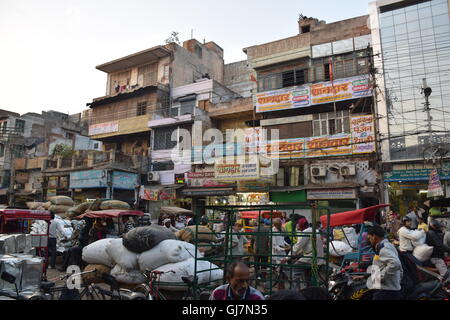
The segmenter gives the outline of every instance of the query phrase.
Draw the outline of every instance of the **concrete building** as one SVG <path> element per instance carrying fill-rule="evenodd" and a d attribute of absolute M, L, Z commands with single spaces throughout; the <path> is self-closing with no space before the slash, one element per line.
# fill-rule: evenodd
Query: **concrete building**
<path fill-rule="evenodd" d="M 271 201 L 278 203 L 304 202 L 308 200 L 319 200 L 332 211 L 343 211 L 371 205 L 377 202 L 379 185 L 376 163 L 376 154 L 372 84 L 373 78 L 370 74 L 371 52 L 371 31 L 368 27 L 368 15 L 331 23 L 312 18 L 301 16 L 298 22 L 299 28 L 297 35 L 268 43 L 245 48 L 249 65 L 254 71 L 254 76 L 257 80 L 254 89 L 253 96 L 256 114 L 261 115 L 260 128 L 278 130 L 279 138 L 267 136 L 267 151 L 274 139 L 279 141 L 279 152 L 275 155 L 280 158 L 280 168 L 273 184 L 269 189 Z"/>
<path fill-rule="evenodd" d="M 393 209 L 403 214 L 407 212 L 409 206 L 422 206 L 423 201 L 427 200 L 428 182 L 432 168 L 438 168 L 445 195 L 450 195 L 450 167 L 448 161 L 448 152 L 450 148 L 449 119 L 450 103 L 447 95 L 450 90 L 450 75 L 448 71 L 450 64 L 448 44 L 450 40 L 449 0 L 416 1 L 396 0 L 380 0 L 369 4 L 370 21 L 374 54 L 378 55 L 374 62 L 378 73 L 377 93 L 380 137 L 384 176 L 384 198 L 393 205 Z M 425 97 L 422 91 L 424 77 L 432 92 L 429 99 L 431 122 L 424 107 Z M 434 152 L 435 162 L 431 161 Z"/>

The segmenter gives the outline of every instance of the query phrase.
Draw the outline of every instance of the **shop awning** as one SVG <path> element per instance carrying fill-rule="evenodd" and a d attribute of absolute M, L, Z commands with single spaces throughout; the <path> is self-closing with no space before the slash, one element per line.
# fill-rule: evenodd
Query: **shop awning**
<path fill-rule="evenodd" d="M 186 196 L 220 196 L 231 195 L 235 193 L 234 189 L 232 188 L 200 188 L 196 189 L 185 189 L 181 191 L 181 195 Z"/>
<path fill-rule="evenodd" d="M 6 221 L 13 220 L 23 219 L 44 220 L 49 221 L 51 220 L 51 216 L 50 212 L 43 210 L 37 210 L 17 209 L 2 209 L 4 210 L 0 210 L 0 218 Z"/>

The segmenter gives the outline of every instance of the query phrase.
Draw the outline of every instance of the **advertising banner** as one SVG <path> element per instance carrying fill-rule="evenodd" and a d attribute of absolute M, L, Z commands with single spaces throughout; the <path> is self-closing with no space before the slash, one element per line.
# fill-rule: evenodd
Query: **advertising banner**
<path fill-rule="evenodd" d="M 353 77 L 334 80 L 333 83 L 329 81 L 310 85 L 306 85 L 258 93 L 256 96 L 256 112 L 258 113 L 305 107 L 338 101 L 372 96 L 372 89 L 369 84 L 369 75 L 361 75 Z"/>
<path fill-rule="evenodd" d="M 351 141 L 351 135 L 346 133 L 330 136 L 326 136 L 306 138 L 305 151 L 305 157 L 309 158 L 314 157 L 336 156 L 347 155 L 352 154 Z"/>
<path fill-rule="evenodd" d="M 107 174 L 106 170 L 88 170 L 84 171 L 72 172 L 70 174 L 70 188 L 73 189 L 94 188 L 107 187 Z"/>
<path fill-rule="evenodd" d="M 280 159 L 305 158 L 305 138 L 294 138 L 292 139 L 286 139 L 274 141 L 267 142 L 266 148 L 268 156 L 278 155 L 279 160 Z"/>
<path fill-rule="evenodd" d="M 433 169 L 431 172 L 429 180 L 428 191 L 427 197 L 429 198 L 443 196 L 444 194 L 437 169 Z"/>
<path fill-rule="evenodd" d="M 214 171 L 209 171 L 211 172 L 188 172 L 187 175 L 187 185 L 191 187 L 226 187 L 230 185 L 223 183 L 221 183 L 215 180 L 215 175 Z"/>
<path fill-rule="evenodd" d="M 308 190 L 307 193 L 307 199 L 310 200 L 326 200 L 347 199 L 355 199 L 356 197 L 356 190 L 354 189 L 322 189 L 320 190 Z"/>
<path fill-rule="evenodd" d="M 259 180 L 259 173 L 260 169 L 258 157 L 256 156 L 250 156 L 246 158 L 244 157 L 235 157 L 233 162 L 216 161 L 214 168 L 215 175 L 215 179 L 219 181 L 225 181 L 248 180 Z"/>
<path fill-rule="evenodd" d="M 132 190 L 134 190 L 137 184 L 138 175 L 134 173 L 125 172 L 121 171 L 114 171 L 113 174 L 113 187 L 117 189 Z"/>
<path fill-rule="evenodd" d="M 357 154 L 370 153 L 375 152 L 375 134 L 373 116 L 371 115 L 362 115 L 360 116 L 355 116 L 351 117 L 351 121 L 352 145 L 352 150 L 353 154 Z"/>
<path fill-rule="evenodd" d="M 117 132 L 119 129 L 119 122 L 117 121 L 112 121 L 114 122 L 109 122 L 97 124 L 90 125 L 89 128 L 89 135 L 96 135 L 110 133 Z"/>

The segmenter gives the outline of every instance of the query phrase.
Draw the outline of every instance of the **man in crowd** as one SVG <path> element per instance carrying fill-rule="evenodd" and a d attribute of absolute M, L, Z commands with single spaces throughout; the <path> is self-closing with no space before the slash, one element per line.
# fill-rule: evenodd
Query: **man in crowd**
<path fill-rule="evenodd" d="M 248 243 L 250 241 L 242 234 L 233 234 L 232 237 L 232 246 L 230 251 L 232 256 L 237 256 L 238 259 L 242 259 L 242 255 L 244 254 L 244 244 Z M 237 222 L 233 227 L 233 233 L 241 233 L 243 232 L 242 225 L 241 223 Z"/>
<path fill-rule="evenodd" d="M 412 207 L 411 207 L 409 212 L 408 212 L 406 216 L 410 218 L 411 222 L 410 228 L 414 230 L 415 229 L 417 228 L 418 224 L 418 216 L 417 214 L 418 210 L 416 208 Z"/>
<path fill-rule="evenodd" d="M 398 235 L 399 233 L 399 248 L 401 252 L 411 255 L 413 251 L 415 246 L 415 242 L 419 240 L 426 235 L 423 230 L 413 230 L 412 225 L 412 220 L 408 215 L 402 218 L 403 226 L 399 230 Z"/>
<path fill-rule="evenodd" d="M 49 269 L 55 269 L 56 267 L 57 242 L 57 234 L 58 230 L 61 234 L 64 232 L 61 222 L 60 224 L 55 218 L 55 214 L 51 212 L 51 216 L 52 220 L 50 221 L 49 232 L 48 243 L 48 247 L 50 258 L 50 264 Z"/>
<path fill-rule="evenodd" d="M 440 275 L 442 276 L 444 280 L 448 279 L 449 275 L 448 269 L 446 264 L 443 260 L 446 252 L 450 254 L 450 248 L 444 244 L 444 234 L 442 230 L 443 226 L 439 221 L 435 220 L 431 220 L 430 225 L 430 229 L 426 235 L 426 244 L 433 247 L 433 252 L 432 252 L 430 260 L 435 266 L 438 270 Z"/>
<path fill-rule="evenodd" d="M 167 218 L 163 220 L 163 225 L 168 229 L 174 233 L 178 232 L 179 230 L 172 226 L 172 222 L 170 218 Z"/>
<path fill-rule="evenodd" d="M 259 224 L 255 227 L 254 231 L 256 234 L 254 240 L 255 263 L 255 271 L 257 272 L 260 270 L 266 270 L 266 266 L 264 264 L 268 264 L 268 258 L 270 250 L 269 244 L 270 246 L 269 237 L 270 227 L 265 224 L 263 219 L 260 220 Z M 261 275 L 264 281 L 265 276 L 265 272 L 262 272 Z"/>
<path fill-rule="evenodd" d="M 264 300 L 262 293 L 249 285 L 250 271 L 247 265 L 242 262 L 233 262 L 228 266 L 226 273 L 226 278 L 228 283 L 218 287 L 212 293 L 209 300 Z"/>
<path fill-rule="evenodd" d="M 401 287 L 401 282 L 403 275 L 403 269 L 398 254 L 397 250 L 385 237 L 385 232 L 379 225 L 375 225 L 368 230 L 368 238 L 376 254 L 373 259 L 372 266 L 372 274 L 367 281 L 368 289 L 374 289 L 373 300 L 399 300 L 402 298 Z"/>
<path fill-rule="evenodd" d="M 288 250 L 290 246 L 289 245 L 285 240 L 283 235 L 272 235 L 272 249 L 273 263 L 279 264 L 282 259 L 283 259 L 282 255 L 286 256 L 286 250 Z M 279 233 L 283 232 L 282 225 L 282 221 L 280 218 L 276 218 L 272 221 L 273 225 L 272 232 L 275 233 Z"/>

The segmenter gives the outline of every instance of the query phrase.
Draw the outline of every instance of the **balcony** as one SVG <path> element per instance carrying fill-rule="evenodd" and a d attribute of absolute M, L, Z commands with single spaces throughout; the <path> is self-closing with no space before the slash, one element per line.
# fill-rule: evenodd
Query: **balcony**
<path fill-rule="evenodd" d="M 152 116 L 147 114 L 140 116 L 121 119 L 115 121 L 103 123 L 93 124 L 89 126 L 89 136 L 93 139 L 100 139 L 109 137 L 143 132 L 150 131 L 150 129 L 148 126 L 148 122 Z"/>
<path fill-rule="evenodd" d="M 46 159 L 44 162 L 43 173 L 55 173 L 79 170 L 87 170 L 95 168 L 129 169 L 137 168 L 142 165 L 144 167 L 147 163 L 146 157 L 126 154 L 112 150 L 113 151 L 102 152 L 89 150 L 91 151 L 80 151 L 71 158 L 66 158 Z"/>
<path fill-rule="evenodd" d="M 209 116 L 213 119 L 232 119 L 241 118 L 247 116 L 252 116 L 254 107 L 253 106 L 253 101 L 251 97 L 247 98 L 235 99 L 229 102 L 212 104 L 208 107 L 207 111 L 209 112 Z"/>

